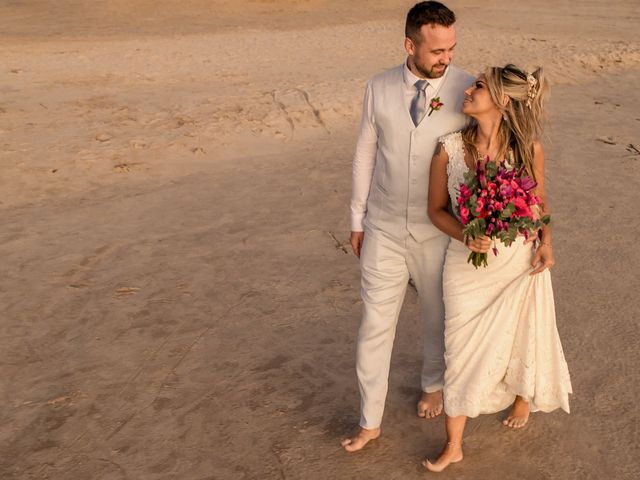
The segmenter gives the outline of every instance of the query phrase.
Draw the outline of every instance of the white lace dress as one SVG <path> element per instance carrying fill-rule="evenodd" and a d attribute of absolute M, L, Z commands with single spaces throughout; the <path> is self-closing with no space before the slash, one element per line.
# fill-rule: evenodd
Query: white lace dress
<path fill-rule="evenodd" d="M 568 395 L 573 391 L 556 325 L 553 292 L 549 270 L 532 276 L 530 263 L 534 253 L 531 244 L 525 245 L 521 236 L 510 248 L 497 241 L 498 255 L 488 254 L 488 267 L 475 269 L 467 260 L 469 251 L 461 242 L 451 241 L 447 251 L 443 276 L 443 285 L 445 309 L 445 350 L 446 367 L 444 393 L 446 413 L 451 416 L 465 415 L 471 417 L 503 410 L 513 403 L 517 394 L 530 402 L 531 411 L 550 411 L 560 408 L 569 413 Z M 454 206 L 467 168 L 464 159 L 464 149 L 461 134 L 456 132 L 440 138 L 449 157 L 447 169 L 449 195 Z"/>

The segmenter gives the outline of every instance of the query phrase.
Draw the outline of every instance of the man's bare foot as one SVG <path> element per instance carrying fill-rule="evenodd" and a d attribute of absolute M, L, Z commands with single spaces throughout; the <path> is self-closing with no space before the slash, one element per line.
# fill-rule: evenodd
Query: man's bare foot
<path fill-rule="evenodd" d="M 503 420 L 503 425 L 511 428 L 518 429 L 523 427 L 527 424 L 529 416 L 530 411 L 528 402 L 524 401 L 521 396 L 516 396 L 515 400 L 510 413 L 507 418 L 508 419 Z"/>
<path fill-rule="evenodd" d="M 369 441 L 377 439 L 380 435 L 381 431 L 380 428 L 374 429 L 370 429 L 360 428 L 357 434 L 351 437 L 343 439 L 341 442 L 341 444 L 347 452 L 354 452 L 362 449 Z"/>
<path fill-rule="evenodd" d="M 420 400 L 417 405 L 417 416 L 424 418 L 434 418 L 441 414 L 443 410 L 443 394 L 442 389 L 434 392 L 423 392 Z"/>
<path fill-rule="evenodd" d="M 422 465 L 428 470 L 434 472 L 441 472 L 451 464 L 459 462 L 463 459 L 463 453 L 460 443 L 447 442 L 442 452 L 436 461 L 432 463 L 427 459 L 423 460 Z"/>

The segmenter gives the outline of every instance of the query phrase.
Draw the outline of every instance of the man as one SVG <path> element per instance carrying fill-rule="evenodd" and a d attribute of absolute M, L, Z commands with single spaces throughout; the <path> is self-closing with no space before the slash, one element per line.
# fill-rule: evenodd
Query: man
<path fill-rule="evenodd" d="M 351 203 L 351 243 L 354 253 L 361 258 L 363 313 L 357 341 L 357 373 L 361 397 L 361 418 L 359 432 L 341 443 L 348 452 L 359 450 L 369 441 L 379 437 L 388 384 L 390 360 L 397 321 L 409 279 L 413 279 L 419 295 L 425 330 L 422 396 L 418 404 L 418 415 L 427 419 L 439 415 L 443 408 L 442 394 L 444 370 L 444 310 L 442 298 L 442 270 L 448 238 L 430 223 L 427 214 L 427 203 L 430 163 L 440 136 L 463 127 L 466 119 L 461 112 L 465 89 L 474 81 L 472 76 L 450 64 L 456 44 L 455 17 L 453 12 L 439 2 L 425 1 L 415 5 L 407 15 L 404 44 L 407 54 L 406 63 L 370 79 L 366 87 L 360 133 L 353 164 L 353 191 Z"/>

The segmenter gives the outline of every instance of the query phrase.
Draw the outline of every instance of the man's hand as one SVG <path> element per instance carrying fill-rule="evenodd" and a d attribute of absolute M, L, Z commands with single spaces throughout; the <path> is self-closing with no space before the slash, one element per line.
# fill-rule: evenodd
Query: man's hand
<path fill-rule="evenodd" d="M 354 253 L 359 259 L 361 252 L 361 248 L 363 243 L 364 237 L 364 232 L 351 231 L 350 242 Z"/>

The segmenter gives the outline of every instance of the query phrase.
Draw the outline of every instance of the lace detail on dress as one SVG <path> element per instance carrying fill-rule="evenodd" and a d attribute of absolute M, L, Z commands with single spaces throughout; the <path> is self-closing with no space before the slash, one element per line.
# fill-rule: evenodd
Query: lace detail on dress
<path fill-rule="evenodd" d="M 449 158 L 447 166 L 448 186 L 448 190 L 453 212 L 459 218 L 457 207 L 457 199 L 459 195 L 460 188 L 460 184 L 464 182 L 464 174 L 469 170 L 464 159 L 464 146 L 462 136 L 460 132 L 454 132 L 439 138 L 439 142 L 442 143 Z"/>

